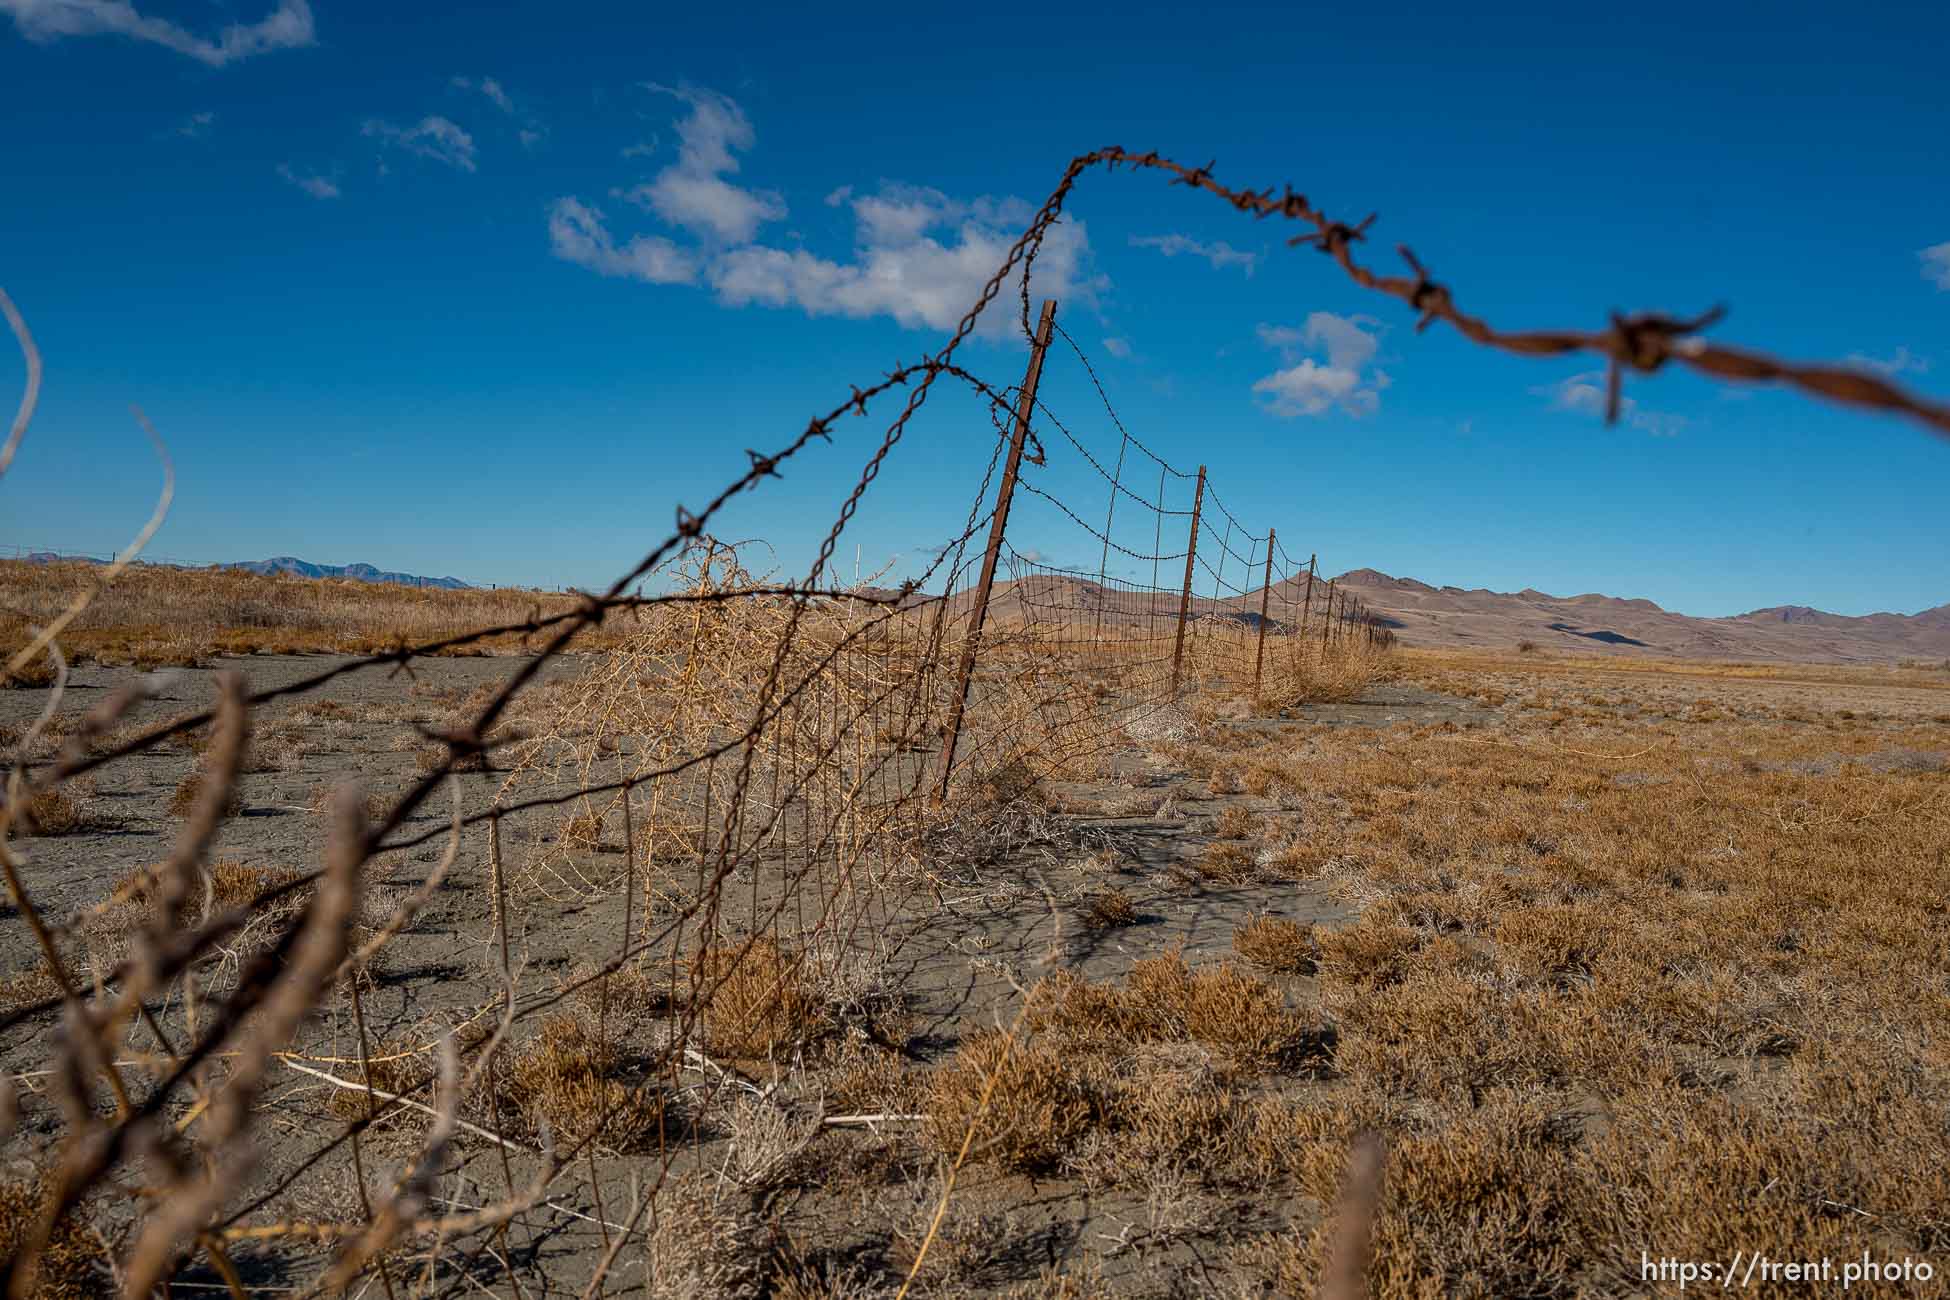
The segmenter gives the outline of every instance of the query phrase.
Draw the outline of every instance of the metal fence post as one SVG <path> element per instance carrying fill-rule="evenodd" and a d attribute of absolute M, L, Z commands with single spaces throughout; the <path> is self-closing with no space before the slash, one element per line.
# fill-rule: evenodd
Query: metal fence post
<path fill-rule="evenodd" d="M 1275 530 L 1269 526 L 1268 547 L 1262 589 L 1262 600 L 1258 630 L 1258 642 L 1255 667 L 1254 688 L 1256 695 L 1261 685 L 1268 606 L 1270 595 L 1270 580 L 1275 534 Z"/>
<path fill-rule="evenodd" d="M 1303 605 L 1303 611 L 1299 635 L 1304 638 L 1310 611 L 1312 592 L 1314 584 L 1314 573 L 1317 555 L 1311 553 L 1307 571 L 1307 583 Z"/>
<path fill-rule="evenodd" d="M 967 637 L 958 672 L 958 687 L 954 692 L 942 746 L 939 778 L 934 798 L 937 804 L 946 799 L 959 735 L 1006 524 L 1033 411 L 1045 355 L 1053 333 L 1056 300 L 1043 301 L 1040 320 L 1017 407 L 1011 444 L 1000 485 Z"/>
<path fill-rule="evenodd" d="M 1206 467 L 1202 464 L 1198 470 L 1194 507 L 1192 515 L 1185 572 L 1178 617 L 1171 684 L 1171 694 L 1175 698 L 1181 681 L 1183 649 L 1193 582 L 1196 547 L 1199 532 L 1203 493 L 1206 479 Z"/>
<path fill-rule="evenodd" d="M 1329 645 L 1334 621 L 1333 613 L 1335 592 L 1333 579 L 1328 581 L 1325 614 L 1323 622 L 1323 649 Z"/>

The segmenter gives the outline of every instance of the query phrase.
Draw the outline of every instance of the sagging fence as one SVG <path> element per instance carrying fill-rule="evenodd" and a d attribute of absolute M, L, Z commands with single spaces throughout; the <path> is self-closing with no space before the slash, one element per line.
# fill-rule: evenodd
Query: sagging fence
<path fill-rule="evenodd" d="M 769 1167 L 737 1163 L 706 1119 L 734 1097 L 801 1149 L 827 1125 L 863 1119 L 819 1112 L 810 1094 L 751 1084 L 738 1065 L 799 1069 L 811 1047 L 859 1024 L 864 994 L 850 964 L 927 922 L 899 910 L 952 872 L 1020 843 L 1014 795 L 1174 708 L 1192 687 L 1247 692 L 1276 705 L 1343 654 L 1385 647 L 1387 631 L 1268 525 L 1263 536 L 1234 517 L 1202 469 L 1173 467 L 1121 427 L 1115 456 L 1089 453 L 1037 396 L 1056 326 L 1031 328 L 1029 268 L 1083 173 L 1122 166 L 1159 172 L 1247 213 L 1290 220 L 1351 279 L 1480 344 L 1531 356 L 1595 350 L 1618 376 L 1676 363 L 1726 381 L 1782 381 L 1824 399 L 1901 412 L 1950 432 L 1950 410 L 1848 367 L 1793 365 L 1697 338 L 1713 318 L 1616 317 L 1600 331 L 1503 332 L 1472 316 L 1403 248 L 1413 276 L 1383 276 L 1354 258 L 1372 223 L 1335 221 L 1295 193 L 1228 189 L 1205 168 L 1111 147 L 1078 156 L 940 350 L 859 389 L 732 480 L 610 585 L 572 610 L 403 646 L 253 691 L 226 674 L 217 708 L 123 726 L 154 702 L 156 682 L 134 680 L 79 717 L 66 715 L 62 631 L 86 613 L 90 596 L 24 628 L 0 673 L 50 664 L 47 705 L 12 745 L 0 830 L 0 866 L 48 992 L 14 997 L 0 1028 L 43 1036 L 48 1070 L 4 1079 L 7 1124 L 32 1107 L 50 1140 L 4 1267 L 9 1295 L 50 1293 L 45 1277 L 80 1268 L 140 1297 L 196 1260 L 238 1293 L 236 1253 L 288 1251 L 280 1265 L 321 1293 L 420 1276 L 446 1295 L 544 1266 L 533 1244 L 580 1216 L 602 1226 L 601 1257 L 576 1279 L 589 1295 L 652 1235 L 700 1218 L 713 1195 L 766 1193 Z M 252 722 L 345 678 L 514 635 L 535 650 L 460 714 L 426 730 L 432 761 L 375 810 L 347 791 L 322 823 L 317 868 L 261 881 L 233 906 L 212 904 L 212 848 L 245 778 Z M 986 400 L 999 437 L 966 526 L 925 573 L 896 590 L 833 590 L 827 574 L 837 542 L 934 387 L 946 378 Z M 195 735 L 200 777 L 172 850 L 132 879 L 133 913 L 104 905 L 65 919 L 42 906 L 53 887 L 14 842 L 45 831 L 73 783 Z M 726 504 L 898 389 L 906 396 L 799 583 L 767 584 L 709 533 Z M 369 974 L 445 887 L 485 902 L 480 1006 L 451 1026 L 379 1050 L 364 1007 L 392 993 Z M 522 981 L 509 951 L 536 890 L 623 896 L 615 943 L 551 985 Z M 365 1161 L 373 1132 L 421 1114 L 428 1122 L 397 1174 L 324 1218 L 280 1213 L 291 1188 Z M 268 1080 L 282 1068 L 325 1080 L 357 1102 L 335 1125 L 293 1124 L 304 1147 L 271 1169 L 256 1164 Z M 1033 362 L 1023 384 L 998 391 L 956 363 L 959 348 L 1005 288 L 1018 289 Z M 1055 566 L 1010 544 L 1016 498 L 1060 506 L 1100 547 L 1099 568 Z M 1069 501 L 1037 480 L 1060 438 L 1107 480 L 1102 501 Z M 598 621 L 637 619 L 624 643 L 557 684 L 541 674 Z M 3 474 L 31 421 L 41 379 L 40 356 L 12 300 L 0 300 L 28 363 L 26 393 L 0 457 Z M 142 1199 L 76 1234 L 94 1199 L 144 1162 Z M 660 1030 L 627 1056 L 612 1049 L 625 988 Z M 351 1010 L 352 1050 L 328 1056 L 309 1035 L 317 1009 Z M 471 1177 L 482 1199 L 460 1207 L 435 1195 L 436 1178 Z M 95 590 L 119 580 L 161 517 L 101 573 Z M 641 1267 L 697 1264 L 660 1237 Z M 453 815 L 427 829 L 412 820 L 444 789 Z M 939 1148 L 958 1167 L 984 1115 Z M 1151 582 L 1109 572 L 1111 554 L 1152 567 Z M 595 1003 L 594 1026 L 561 1015 L 574 998 Z M 655 597 L 630 594 L 659 572 L 675 579 Z M 1167 508 L 1167 489 L 1190 486 L 1189 509 Z M 370 887 L 398 876 L 374 915 Z M 676 1194 L 686 1214 L 656 1214 Z M 653 1294 L 682 1279 L 646 1277 Z"/>

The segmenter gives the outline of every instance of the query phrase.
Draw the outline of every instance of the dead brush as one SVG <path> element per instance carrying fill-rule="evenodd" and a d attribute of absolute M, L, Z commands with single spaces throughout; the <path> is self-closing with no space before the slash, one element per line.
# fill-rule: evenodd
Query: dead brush
<path fill-rule="evenodd" d="M 703 1296 L 756 1297 L 763 1294 L 770 1256 L 763 1222 L 751 1209 L 743 1193 L 733 1193 L 724 1181 L 700 1171 L 677 1176 L 656 1197 L 649 1217 L 648 1240 L 643 1250 L 646 1300 L 689 1300 Z"/>
<path fill-rule="evenodd" d="M 31 794 L 25 805 L 25 829 L 28 834 L 46 837 L 55 837 L 75 834 L 92 829 L 89 805 L 83 797 L 63 787 Z"/>
<path fill-rule="evenodd" d="M 323 783 L 315 788 L 305 810 L 315 815 L 326 815 L 332 810 L 339 788 L 338 783 Z M 378 821 L 384 816 L 388 808 L 388 796 L 378 791 L 367 790 L 362 793 L 362 812 L 368 822 Z"/>
<path fill-rule="evenodd" d="M 1254 834 L 1261 828 L 1262 819 L 1249 809 L 1235 805 L 1222 809 L 1215 821 L 1213 834 L 1218 838 L 1226 840 L 1243 840 Z"/>
<path fill-rule="evenodd" d="M 813 983 L 805 956 L 790 954 L 769 937 L 756 937 L 747 945 L 722 945 L 705 950 L 691 961 L 691 984 L 703 1001 L 703 1024 L 710 1049 L 732 1059 L 766 1059 L 787 1048 L 819 1037 L 829 1026 L 830 1002 Z"/>
<path fill-rule="evenodd" d="M 1123 988 L 1084 981 L 1066 973 L 1049 977 L 1033 989 L 1024 1024 L 1056 1041 L 1101 1050 L 1136 1043 L 1203 1043 L 1219 1049 L 1241 1070 L 1305 1070 L 1321 1068 L 1331 1058 L 1335 1031 L 1287 1008 L 1279 989 L 1224 964 L 1195 972 L 1175 953 L 1135 963 Z"/>
<path fill-rule="evenodd" d="M 560 839 L 564 847 L 577 852 L 594 852 L 602 849 L 603 815 L 594 811 L 586 811 L 568 817 L 563 824 Z"/>
<path fill-rule="evenodd" d="M 606 1010 L 611 1024 L 627 1028 L 643 1021 L 670 1015 L 677 1007 L 678 1001 L 672 988 L 639 964 L 629 964 L 604 976 L 597 976 L 598 967 L 585 961 L 570 971 L 568 983 L 575 986 L 575 998 L 588 1014 L 599 1014 Z"/>
<path fill-rule="evenodd" d="M 1079 918 L 1087 928 L 1096 929 L 1120 928 L 1134 924 L 1137 918 L 1135 906 L 1129 896 L 1114 888 L 1094 892 L 1087 897 L 1079 910 Z"/>
<path fill-rule="evenodd" d="M 952 1159 L 961 1149 L 972 1127 L 976 1134 L 967 1159 L 971 1162 L 992 1162 L 1011 1169 L 1033 1172 L 1053 1170 L 1096 1118 L 1092 1100 L 1055 1051 L 1036 1043 L 1023 1044 L 1000 1032 L 986 1032 L 965 1043 L 951 1060 L 936 1069 L 927 1096 L 925 1133 L 938 1151 Z"/>
<path fill-rule="evenodd" d="M 197 804 L 208 775 L 199 767 L 183 778 L 174 791 L 168 805 L 168 812 L 172 817 L 185 818 L 190 816 Z M 241 794 L 234 784 L 227 791 L 222 807 L 222 816 L 233 817 L 241 813 L 244 806 Z"/>
<path fill-rule="evenodd" d="M 1280 974 L 1313 974 L 1319 968 L 1319 949 L 1310 926 L 1303 926 L 1281 918 L 1255 914 L 1234 931 L 1233 946 L 1242 958 L 1261 969 Z"/>
<path fill-rule="evenodd" d="M 36 964 L 0 977 L 0 1011 L 11 1011 L 21 1007 L 61 997 L 61 987 L 44 964 Z"/>
<path fill-rule="evenodd" d="M 39 689 L 53 686 L 58 677 L 54 665 L 44 658 L 36 658 L 5 674 L 0 680 L 0 687 L 12 689 Z M 11 658 L 17 647 L 8 646 L 0 650 L 0 664 Z"/>
<path fill-rule="evenodd" d="M 1249 847 L 1235 841 L 1219 840 L 1208 844 L 1192 866 L 1196 876 L 1209 883 L 1227 886 L 1241 886 L 1257 882 L 1263 874 L 1255 854 Z"/>
<path fill-rule="evenodd" d="M 94 1300 L 113 1291 L 112 1257 L 106 1240 L 87 1224 L 82 1213 L 72 1212 L 63 1217 L 40 1254 L 35 1296 L 51 1300 Z M 53 1189 L 48 1180 L 38 1173 L 26 1181 L 0 1182 L 0 1260 L 11 1260 L 26 1245 L 38 1222 L 50 1212 Z"/>
<path fill-rule="evenodd" d="M 525 1118 L 530 1131 L 539 1134 L 545 1126 L 561 1144 L 593 1139 L 620 1154 L 638 1154 L 656 1150 L 661 1132 L 677 1129 L 678 1100 L 655 1081 L 633 1088 L 616 1077 L 623 1061 L 615 1045 L 600 1040 L 579 1015 L 559 1014 L 544 1021 L 536 1038 L 516 1053 L 504 1082 L 507 1092 L 502 1101 Z"/>

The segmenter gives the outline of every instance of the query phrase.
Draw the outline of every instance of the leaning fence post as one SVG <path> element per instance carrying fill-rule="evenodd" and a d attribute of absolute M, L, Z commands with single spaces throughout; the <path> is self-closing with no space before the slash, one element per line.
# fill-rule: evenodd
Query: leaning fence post
<path fill-rule="evenodd" d="M 1182 657 L 1193 582 L 1196 547 L 1199 531 L 1202 500 L 1206 477 L 1206 467 L 1202 464 L 1198 470 L 1195 498 L 1192 514 L 1184 580 L 1178 617 L 1171 684 L 1171 694 L 1175 699 L 1181 680 Z"/>
<path fill-rule="evenodd" d="M 1255 695 L 1259 691 L 1261 684 L 1268 606 L 1270 595 L 1270 580 L 1275 534 L 1275 530 L 1269 526 L 1268 547 L 1262 586 L 1262 600 L 1258 630 L 1254 685 Z"/>
<path fill-rule="evenodd" d="M 1316 554 L 1310 554 L 1307 572 L 1307 583 L 1303 605 L 1303 611 L 1299 635 L 1304 638 L 1310 611 L 1312 593 L 1315 577 Z"/>
<path fill-rule="evenodd" d="M 1333 614 L 1335 589 L 1333 580 L 1328 580 L 1325 613 L 1323 624 L 1323 649 L 1329 644 L 1333 626 L 1334 618 Z"/>
<path fill-rule="evenodd" d="M 958 672 L 958 687 L 954 692 L 942 746 L 939 778 L 934 798 L 937 805 L 946 799 L 954 757 L 994 578 L 1046 352 L 1053 332 L 1056 301 L 1048 298 L 1042 305 L 1041 315 L 1016 412 L 1011 444 L 1000 485 L 967 637 Z"/>

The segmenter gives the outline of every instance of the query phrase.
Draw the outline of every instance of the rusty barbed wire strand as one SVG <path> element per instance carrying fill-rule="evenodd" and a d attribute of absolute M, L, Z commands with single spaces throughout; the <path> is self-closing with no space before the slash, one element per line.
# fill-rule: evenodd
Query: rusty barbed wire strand
<path fill-rule="evenodd" d="M 1793 363 L 1753 351 L 1709 343 L 1696 336 L 1725 316 L 1725 306 L 1716 306 L 1690 319 L 1652 313 L 1625 315 L 1612 311 L 1608 328 L 1595 331 L 1564 330 L 1502 331 L 1458 308 L 1452 289 L 1436 280 L 1406 244 L 1396 245 L 1412 276 L 1383 276 L 1358 262 L 1351 252 L 1378 219 L 1373 213 L 1352 225 L 1325 215 L 1289 185 L 1257 191 L 1227 187 L 1213 178 L 1214 163 L 1192 168 L 1152 151 L 1141 155 L 1114 145 L 1077 156 L 1066 178 L 1090 166 L 1126 166 L 1170 172 L 1174 183 L 1207 192 L 1258 218 L 1276 215 L 1314 226 L 1313 232 L 1289 239 L 1288 246 L 1311 245 L 1332 258 L 1357 285 L 1398 299 L 1416 312 L 1418 333 L 1440 319 L 1477 344 L 1522 355 L 1548 356 L 1587 350 L 1607 358 L 1607 420 L 1614 423 L 1619 413 L 1622 369 L 1652 374 L 1672 359 L 1713 378 L 1743 382 L 1781 381 L 1837 403 L 1902 413 L 1921 421 L 1939 435 L 1950 437 L 1950 405 L 1922 399 L 1887 381 L 1853 368 L 1815 363 Z"/>

